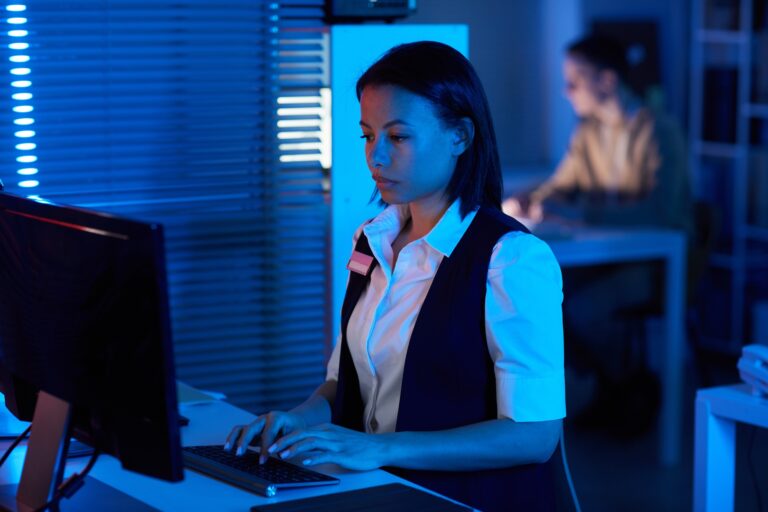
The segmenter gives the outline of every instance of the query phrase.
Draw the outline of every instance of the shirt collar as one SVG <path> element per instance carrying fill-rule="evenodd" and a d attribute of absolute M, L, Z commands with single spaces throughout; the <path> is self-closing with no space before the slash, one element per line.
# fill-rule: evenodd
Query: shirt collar
<path fill-rule="evenodd" d="M 436 251 L 447 257 L 449 257 L 475 217 L 476 210 L 471 211 L 464 219 L 461 218 L 460 209 L 460 200 L 456 199 L 449 207 L 442 217 L 429 233 L 422 239 Z M 375 244 L 391 244 L 402 229 L 403 225 L 410 217 L 407 205 L 390 205 L 363 228 L 366 237 Z"/>
<path fill-rule="evenodd" d="M 475 217 L 476 209 L 470 212 L 462 220 L 460 210 L 460 200 L 456 199 L 448 208 L 438 223 L 434 227 L 424 238 L 429 245 L 444 256 L 449 257 Z"/>

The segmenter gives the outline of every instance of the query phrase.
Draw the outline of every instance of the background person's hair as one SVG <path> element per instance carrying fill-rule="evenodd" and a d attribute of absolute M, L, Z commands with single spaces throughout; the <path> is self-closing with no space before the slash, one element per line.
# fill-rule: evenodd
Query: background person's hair
<path fill-rule="evenodd" d="M 428 100 L 434 105 L 438 117 L 447 127 L 458 127 L 463 118 L 469 118 L 474 125 L 474 136 L 471 144 L 458 159 L 455 170 L 445 192 L 450 203 L 460 197 L 462 218 L 480 205 L 501 209 L 502 178 L 495 132 L 486 96 L 481 83 L 471 64 L 460 52 L 445 44 L 429 41 L 423 41 L 400 45 L 392 48 L 363 74 L 357 82 L 356 91 L 359 100 L 366 86 L 390 85 L 401 87 Z"/>
<path fill-rule="evenodd" d="M 614 71 L 622 84 L 628 85 L 629 63 L 626 54 L 627 50 L 624 44 L 610 37 L 593 35 L 589 35 L 572 43 L 567 47 L 566 52 L 569 56 L 579 58 L 594 66 L 599 71 Z"/>

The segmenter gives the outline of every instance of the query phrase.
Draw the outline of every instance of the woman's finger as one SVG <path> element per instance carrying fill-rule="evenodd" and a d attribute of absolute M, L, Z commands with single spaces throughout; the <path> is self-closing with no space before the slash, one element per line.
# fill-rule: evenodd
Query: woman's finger
<path fill-rule="evenodd" d="M 240 435 L 242 430 L 247 427 L 244 425 L 237 425 L 232 428 L 225 441 L 223 449 L 227 451 L 231 450 L 233 446 L 236 442 Z"/>
<path fill-rule="evenodd" d="M 305 466 L 312 466 L 329 463 L 345 466 L 342 462 L 343 456 L 339 453 L 327 451 L 329 452 L 313 452 L 305 453 L 301 460 L 301 464 Z"/>
<path fill-rule="evenodd" d="M 310 437 L 326 438 L 329 437 L 328 432 L 315 427 L 305 429 L 297 430 L 286 435 L 276 440 L 269 448 L 269 453 L 273 454 L 281 452 L 298 442 Z"/>
<path fill-rule="evenodd" d="M 280 434 L 285 432 L 286 428 L 287 416 L 283 413 L 271 413 L 266 416 L 265 425 L 261 436 L 260 453 L 260 463 L 264 463 L 268 457 L 268 449 L 273 445 Z"/>
<path fill-rule="evenodd" d="M 264 417 L 259 417 L 259 418 L 241 430 L 236 445 L 236 455 L 243 455 L 253 438 L 261 433 L 264 427 Z"/>
<path fill-rule="evenodd" d="M 283 459 L 293 457 L 310 452 L 315 452 L 339 451 L 340 445 L 333 441 L 314 436 L 311 436 L 294 443 L 278 453 L 279 457 Z"/>

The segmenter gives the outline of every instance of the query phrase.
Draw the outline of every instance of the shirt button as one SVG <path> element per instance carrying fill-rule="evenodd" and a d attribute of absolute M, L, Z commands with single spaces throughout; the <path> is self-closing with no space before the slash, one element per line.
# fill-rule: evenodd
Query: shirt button
<path fill-rule="evenodd" d="M 375 432 L 378 428 L 379 425 L 376 419 L 375 418 L 370 421 L 369 425 L 371 429 L 371 430 Z"/>

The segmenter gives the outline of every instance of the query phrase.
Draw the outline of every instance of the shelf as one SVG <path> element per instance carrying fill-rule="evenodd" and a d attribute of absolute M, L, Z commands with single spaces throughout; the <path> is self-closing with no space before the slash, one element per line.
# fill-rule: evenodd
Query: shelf
<path fill-rule="evenodd" d="M 762 103 L 759 104 L 755 103 L 751 103 L 744 106 L 742 110 L 743 115 L 754 118 L 768 119 L 768 104 Z"/>
<path fill-rule="evenodd" d="M 768 227 L 758 226 L 747 226 L 743 228 L 747 238 L 758 241 L 763 241 L 768 242 Z"/>
<path fill-rule="evenodd" d="M 711 267 L 717 268 L 723 270 L 734 270 L 740 268 L 768 268 L 768 254 L 750 254 L 740 261 L 736 257 L 731 254 L 719 253 L 715 253 L 710 256 L 709 262 Z"/>
<path fill-rule="evenodd" d="M 732 143 L 721 143 L 702 140 L 696 140 L 694 144 L 693 150 L 700 155 L 704 156 L 726 158 L 736 158 L 743 157 L 746 153 L 745 148 Z"/>
<path fill-rule="evenodd" d="M 749 330 L 746 322 L 751 290 L 758 275 L 763 280 L 763 269 L 768 269 L 768 228 L 762 214 L 767 197 L 763 190 L 767 176 L 763 171 L 768 153 L 768 142 L 765 137 L 768 129 L 768 99 L 765 95 L 763 69 L 755 70 L 765 60 L 763 35 L 764 23 L 758 30 L 752 18 L 761 22 L 765 15 L 765 0 L 746 0 L 714 2 L 710 0 L 691 0 L 691 34 L 689 90 L 689 128 L 693 136 L 690 140 L 691 167 L 697 195 L 722 207 L 722 234 L 718 234 L 717 247 L 708 258 L 713 297 L 704 297 L 707 312 L 722 311 L 722 316 L 714 315 L 712 334 L 724 339 L 712 341 L 711 346 L 733 353 Z"/>
<path fill-rule="evenodd" d="M 746 261 L 746 268 L 751 269 L 764 269 L 768 268 L 768 254 L 750 254 Z"/>
<path fill-rule="evenodd" d="M 738 31 L 724 30 L 699 30 L 697 34 L 697 38 L 699 42 L 704 43 L 731 44 L 745 44 L 749 39 L 747 35 Z"/>
<path fill-rule="evenodd" d="M 737 357 L 741 355 L 742 349 L 742 343 L 736 340 L 717 338 L 711 336 L 703 335 L 699 338 L 699 348 L 708 352 L 712 352 L 727 356 Z"/>
<path fill-rule="evenodd" d="M 734 267 L 736 263 L 735 259 L 732 255 L 728 254 L 720 253 L 713 253 L 710 257 L 710 264 L 714 267 L 725 269 L 730 269 Z"/>

